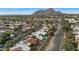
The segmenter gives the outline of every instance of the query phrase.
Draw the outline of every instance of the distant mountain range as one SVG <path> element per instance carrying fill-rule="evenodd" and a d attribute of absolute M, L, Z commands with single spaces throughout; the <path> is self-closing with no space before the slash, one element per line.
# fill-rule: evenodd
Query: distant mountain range
<path fill-rule="evenodd" d="M 46 10 L 39 10 L 33 13 L 32 15 L 44 15 L 49 16 L 55 15 L 59 15 L 63 14 L 59 11 L 56 11 L 52 8 L 50 8 Z"/>

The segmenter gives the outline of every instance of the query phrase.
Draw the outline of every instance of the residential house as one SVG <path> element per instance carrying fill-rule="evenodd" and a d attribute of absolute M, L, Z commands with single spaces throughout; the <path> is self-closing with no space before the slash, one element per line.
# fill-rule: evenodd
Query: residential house
<path fill-rule="evenodd" d="M 29 43 L 33 46 L 37 46 L 42 44 L 42 41 L 35 37 L 36 36 L 29 35 L 25 40 L 27 41 L 24 41 Z"/>
<path fill-rule="evenodd" d="M 32 48 L 28 46 L 30 46 L 30 43 L 27 42 L 26 44 L 24 40 L 22 40 L 19 42 L 14 46 L 10 48 L 10 51 L 28 51 Z"/>

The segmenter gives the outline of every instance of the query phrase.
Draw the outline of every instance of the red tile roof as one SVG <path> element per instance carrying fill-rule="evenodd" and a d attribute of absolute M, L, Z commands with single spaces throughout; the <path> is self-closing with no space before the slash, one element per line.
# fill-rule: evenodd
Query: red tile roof
<path fill-rule="evenodd" d="M 31 35 L 30 37 L 29 35 L 26 39 L 26 43 L 27 42 L 31 43 L 31 45 L 36 45 L 40 44 L 41 41 L 37 38 Z"/>

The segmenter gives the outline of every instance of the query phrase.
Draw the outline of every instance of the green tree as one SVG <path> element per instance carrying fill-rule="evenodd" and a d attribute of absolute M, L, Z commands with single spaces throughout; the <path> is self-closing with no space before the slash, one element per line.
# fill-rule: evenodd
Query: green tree
<path fill-rule="evenodd" d="M 56 30 L 56 29 L 53 25 L 48 31 L 48 35 L 54 35 L 54 33 Z"/>
<path fill-rule="evenodd" d="M 0 44 L 4 44 L 5 40 L 1 38 L 0 40 Z"/>
<path fill-rule="evenodd" d="M 63 44 L 63 48 L 68 51 L 73 51 L 71 50 L 76 51 L 77 49 L 77 45 L 78 45 L 76 41 L 75 42 L 75 38 L 73 34 L 71 33 L 73 32 L 67 32 L 66 34 L 66 38 L 64 40 Z"/>
<path fill-rule="evenodd" d="M 10 38 L 11 32 L 7 32 L 9 31 L 5 32 L 1 35 L 2 39 L 6 40 L 4 41 L 12 40 L 11 36 Z"/>
<path fill-rule="evenodd" d="M 8 41 L 4 44 L 4 47 L 7 52 L 8 50 L 9 52 L 9 48 L 13 46 L 14 44 L 15 46 L 16 40 L 10 40 Z"/>
<path fill-rule="evenodd" d="M 69 32 L 72 31 L 71 27 L 71 23 L 68 22 L 70 21 L 64 20 L 63 20 L 61 24 L 63 29 L 65 32 Z"/>
<path fill-rule="evenodd" d="M 65 39 L 63 46 L 63 48 L 67 51 L 76 51 L 77 49 L 77 42 L 76 42 L 72 39 Z"/>

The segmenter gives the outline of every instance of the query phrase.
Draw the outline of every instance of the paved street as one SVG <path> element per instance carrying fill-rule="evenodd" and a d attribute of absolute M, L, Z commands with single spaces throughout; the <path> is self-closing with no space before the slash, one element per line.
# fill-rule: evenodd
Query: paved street
<path fill-rule="evenodd" d="M 61 46 L 61 43 L 64 37 L 64 34 L 62 30 L 60 29 L 56 35 L 55 36 L 54 41 L 53 39 L 53 44 L 52 51 L 57 51 L 62 50 L 60 46 Z"/>
<path fill-rule="evenodd" d="M 58 25 L 58 29 L 56 33 L 55 34 L 55 35 L 52 39 L 50 44 L 49 45 L 48 49 L 46 50 L 51 51 L 61 51 L 62 50 L 60 46 L 61 46 L 62 41 L 64 38 L 64 32 L 62 30 L 60 25 Z"/>

